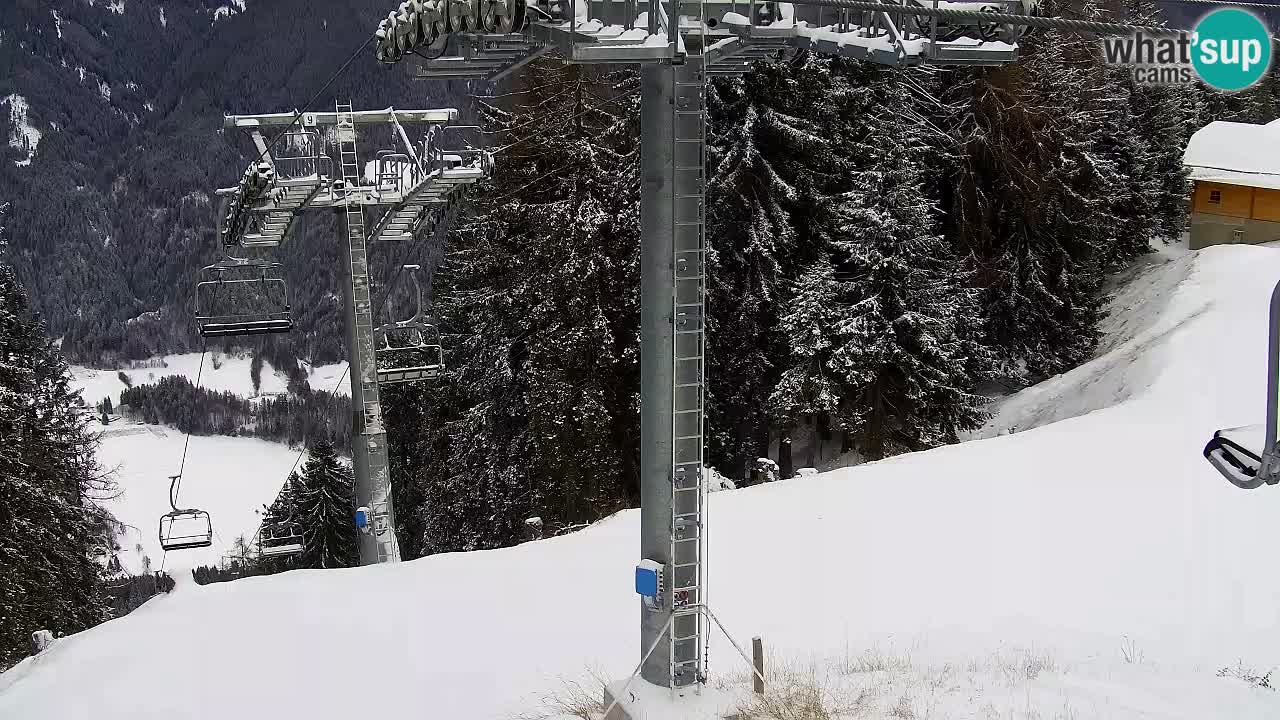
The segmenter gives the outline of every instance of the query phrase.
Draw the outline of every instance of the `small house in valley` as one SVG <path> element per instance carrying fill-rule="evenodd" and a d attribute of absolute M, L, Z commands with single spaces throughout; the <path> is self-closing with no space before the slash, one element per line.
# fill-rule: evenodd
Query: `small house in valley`
<path fill-rule="evenodd" d="M 1219 244 L 1280 242 L 1280 119 L 1265 125 L 1221 121 L 1213 122 L 1197 131 L 1190 140 L 1184 155 L 1184 165 L 1188 168 L 1193 187 L 1191 211 L 1190 248 L 1197 249 Z"/>

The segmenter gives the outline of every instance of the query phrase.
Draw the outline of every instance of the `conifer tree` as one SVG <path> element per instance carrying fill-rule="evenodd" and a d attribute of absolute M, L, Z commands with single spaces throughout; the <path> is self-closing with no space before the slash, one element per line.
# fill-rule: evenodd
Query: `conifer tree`
<path fill-rule="evenodd" d="M 745 478 L 757 457 L 768 455 L 771 421 L 768 399 L 786 363 L 787 347 L 776 328 L 787 301 L 787 280 L 813 255 L 816 241 L 807 221 L 817 201 L 829 146 L 822 123 L 831 119 L 829 65 L 803 52 L 789 63 L 763 64 L 742 79 L 717 81 L 709 95 L 709 179 L 707 191 L 708 294 L 707 355 L 708 377 L 706 421 L 710 462 L 735 478 Z"/>
<path fill-rule="evenodd" d="M 81 413 L 78 393 L 70 389 L 68 367 L 44 332 L 10 266 L 0 264 L 0 669 L 23 657 L 31 631 L 43 629 L 61 633 L 75 632 L 108 618 L 110 609 L 104 590 L 104 575 L 114 544 L 114 520 L 93 502 L 109 497 L 114 485 L 94 460 L 95 438 L 88 429 L 90 418 Z"/>
<path fill-rule="evenodd" d="M 303 567 L 322 568 L 349 567 L 358 564 L 356 529 L 354 523 L 354 475 L 351 468 L 338 461 L 336 451 L 330 443 L 321 440 L 310 448 L 309 457 L 302 470 L 290 483 L 291 499 L 303 531 L 304 549 L 298 564 Z"/>
<path fill-rule="evenodd" d="M 1001 351 L 1003 376 L 1026 383 L 1073 367 L 1088 358 L 1096 342 L 1102 299 L 1099 294 L 1105 266 L 1131 256 L 1135 249 L 1116 250 L 1120 208 L 1112 197 L 1131 198 L 1118 156 L 1137 153 L 1129 140 L 1107 134 L 1108 123 L 1120 123 L 1095 44 L 1077 36 L 1051 31 L 1024 40 L 1022 60 L 1014 67 L 969 72 L 949 71 L 942 77 L 943 127 L 954 142 L 941 191 L 946 222 L 944 232 L 966 263 L 981 292 L 981 315 L 986 322 L 987 343 Z"/>
<path fill-rule="evenodd" d="M 871 458 L 955 441 L 957 431 L 974 427 L 984 419 L 981 399 L 972 394 L 973 371 L 983 369 L 983 360 L 959 319 L 974 312 L 973 294 L 964 287 L 964 274 L 937 232 L 933 205 L 925 194 L 922 172 L 930 141 L 927 128 L 914 120 L 906 78 L 892 71 L 834 62 L 836 71 L 829 96 L 840 110 L 841 125 L 831 134 L 829 153 L 845 165 L 811 220 L 817 235 L 825 240 L 824 252 L 798 279 L 793 307 L 782 319 L 794 357 L 771 399 L 782 420 L 795 423 L 806 417 L 845 434 L 848 446 Z M 876 107 L 892 107 L 894 112 L 874 112 Z"/>
<path fill-rule="evenodd" d="M 446 337 L 450 378 L 428 396 L 423 429 L 431 444 L 418 480 L 424 502 L 425 552 L 495 547 L 523 537 L 523 519 L 537 514 L 557 530 L 591 521 L 622 507 L 636 497 L 638 361 L 638 159 L 635 73 L 601 74 L 596 69 L 547 61 L 533 64 L 511 103 L 499 99 L 482 106 L 484 120 L 500 141 L 494 179 L 475 195 L 473 215 L 462 220 L 453 236 L 447 276 L 432 281 Z"/>

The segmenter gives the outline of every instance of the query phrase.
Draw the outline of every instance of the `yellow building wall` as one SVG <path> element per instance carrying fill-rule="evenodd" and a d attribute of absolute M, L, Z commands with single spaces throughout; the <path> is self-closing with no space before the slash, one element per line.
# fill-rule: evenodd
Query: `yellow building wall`
<path fill-rule="evenodd" d="M 1241 186 L 1202 182 L 1197 182 L 1195 187 L 1193 204 L 1194 212 L 1244 218 L 1250 217 L 1253 200 L 1253 188 Z M 1220 202 L 1216 203 L 1210 201 L 1215 190 L 1220 194 Z"/>
<path fill-rule="evenodd" d="M 1254 219 L 1276 222 L 1280 222 L 1280 190 L 1264 189 L 1259 188 L 1254 190 L 1253 213 Z"/>

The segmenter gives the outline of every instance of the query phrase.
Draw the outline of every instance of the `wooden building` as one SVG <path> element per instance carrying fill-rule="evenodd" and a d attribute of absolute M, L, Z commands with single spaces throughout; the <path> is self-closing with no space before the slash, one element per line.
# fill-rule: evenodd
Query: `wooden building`
<path fill-rule="evenodd" d="M 1260 243 L 1280 241 L 1280 120 L 1264 125 L 1220 121 L 1211 123 L 1194 133 L 1183 157 L 1193 183 L 1191 210 L 1190 249 L 1197 249 L 1213 245 L 1235 243 Z"/>

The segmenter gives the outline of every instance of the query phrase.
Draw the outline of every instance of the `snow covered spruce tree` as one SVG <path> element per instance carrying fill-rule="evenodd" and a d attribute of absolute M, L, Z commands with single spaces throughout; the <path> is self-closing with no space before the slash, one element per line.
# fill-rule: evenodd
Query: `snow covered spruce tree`
<path fill-rule="evenodd" d="M 444 270 L 432 282 L 446 342 L 447 380 L 429 390 L 414 389 L 423 405 L 406 414 L 421 413 L 425 464 L 404 463 L 420 489 L 424 552 L 495 547 L 521 540 L 526 517 L 540 516 L 552 532 L 595 520 L 636 500 L 638 448 L 638 119 L 635 75 L 547 61 L 534 63 L 511 93 L 482 104 L 484 123 L 498 137 L 494 179 L 473 193 L 470 215 L 459 221 Z"/>
<path fill-rule="evenodd" d="M 289 499 L 295 510 L 303 532 L 304 549 L 295 566 L 314 568 L 350 567 L 358 564 L 356 532 L 354 524 L 354 475 L 352 469 L 339 461 L 334 446 L 326 441 L 319 441 L 308 450 L 309 456 L 301 471 L 290 480 L 291 495 Z"/>
<path fill-rule="evenodd" d="M 114 487 L 95 459 L 96 438 L 87 427 L 93 416 L 82 411 L 79 395 L 70 389 L 67 365 L 52 342 L 48 340 L 10 266 L 0 264 L 0 670 L 25 656 L 33 630 L 47 629 L 59 634 L 79 631 L 110 617 L 104 590 L 104 573 L 114 546 L 114 520 L 93 502 L 109 495 Z"/>
<path fill-rule="evenodd" d="M 938 165 L 947 180 L 938 186 L 946 216 L 945 233 L 973 273 L 981 294 L 981 314 L 987 321 L 988 343 L 1000 349 L 1005 362 L 1002 374 L 1016 381 L 1029 381 L 1069 369 L 1086 358 L 1096 342 L 1100 304 L 1101 265 L 1119 226 L 1110 198 L 1118 189 L 1118 169 L 1094 140 L 1109 120 L 1103 106 L 1112 101 L 1084 39 L 1052 32 L 1024 40 L 1025 58 L 1015 66 L 988 70 L 943 72 L 941 126 L 954 141 L 947 159 Z"/>
<path fill-rule="evenodd" d="M 744 78 L 717 80 L 709 94 L 709 178 L 707 191 L 708 295 L 707 355 L 708 359 L 707 433 L 709 462 L 736 479 L 745 477 L 756 458 L 768 455 L 772 422 L 768 399 L 779 379 L 788 354 L 785 339 L 778 331 L 779 316 L 788 300 L 788 279 L 813 255 L 814 239 L 808 221 L 821 193 L 823 165 L 830 149 L 819 114 L 829 108 L 830 75 L 828 66 L 804 52 L 787 64 L 762 64 Z"/>
<path fill-rule="evenodd" d="M 971 392 L 976 378 L 989 369 L 990 359 L 973 337 L 974 294 L 965 287 L 966 276 L 936 229 L 935 208 L 926 195 L 922 175 L 933 132 L 920 118 L 907 85 L 916 81 L 896 71 L 841 61 L 820 61 L 830 66 L 822 112 L 829 115 L 821 141 L 827 162 L 825 187 L 808 218 L 807 231 L 822 244 L 794 283 L 793 297 L 780 322 L 792 355 L 770 401 L 782 428 L 808 421 L 844 437 L 843 446 L 872 459 L 955 441 L 958 431 L 974 427 L 984 419 L 982 400 Z"/>

